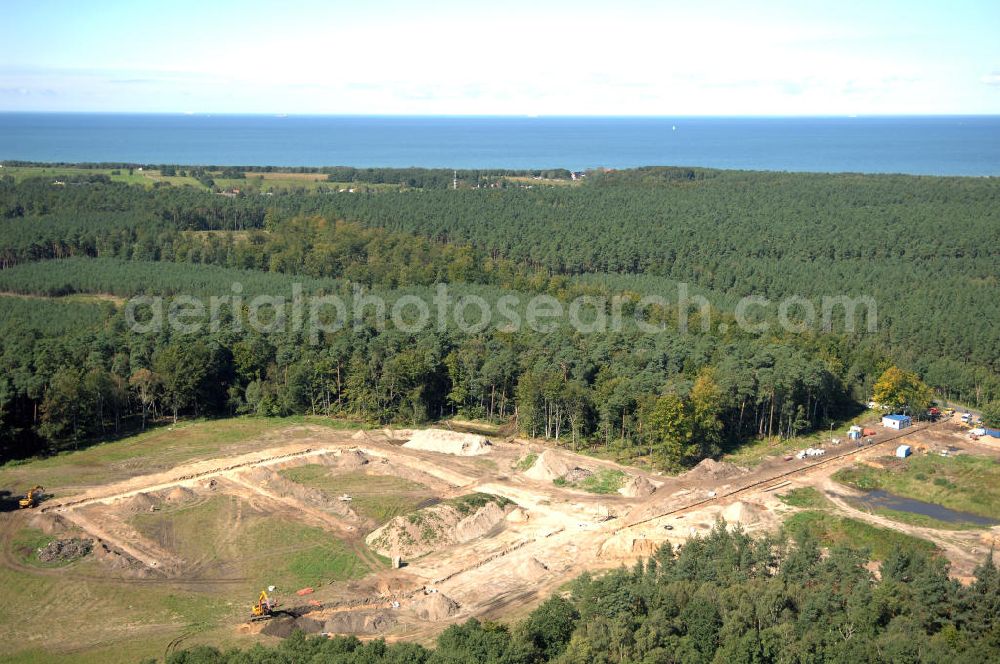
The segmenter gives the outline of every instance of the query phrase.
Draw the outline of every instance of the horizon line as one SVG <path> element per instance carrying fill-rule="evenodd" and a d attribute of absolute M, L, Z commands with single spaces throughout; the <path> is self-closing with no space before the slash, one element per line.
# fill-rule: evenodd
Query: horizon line
<path fill-rule="evenodd" d="M 0 109 L 1 115 L 134 115 L 200 117 L 223 116 L 290 118 L 297 117 L 386 118 L 471 118 L 494 119 L 499 118 L 522 119 L 670 119 L 684 118 L 689 119 L 828 119 L 897 118 L 1000 118 L 1000 112 L 984 113 L 841 113 L 819 114 L 770 114 L 766 113 L 726 114 L 560 114 L 508 113 L 491 114 L 437 113 L 354 113 L 235 111 L 143 111 L 121 110 L 14 110 Z"/>

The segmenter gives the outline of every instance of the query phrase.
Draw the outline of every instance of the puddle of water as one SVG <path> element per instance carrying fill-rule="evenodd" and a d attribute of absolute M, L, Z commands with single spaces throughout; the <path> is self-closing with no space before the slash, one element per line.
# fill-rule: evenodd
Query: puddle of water
<path fill-rule="evenodd" d="M 971 524 L 985 526 L 992 526 L 1000 524 L 998 520 L 979 515 L 950 509 L 940 505 L 903 497 L 880 490 L 870 490 L 859 497 L 851 498 L 852 502 L 871 509 L 882 508 L 926 516 L 949 524 Z"/>

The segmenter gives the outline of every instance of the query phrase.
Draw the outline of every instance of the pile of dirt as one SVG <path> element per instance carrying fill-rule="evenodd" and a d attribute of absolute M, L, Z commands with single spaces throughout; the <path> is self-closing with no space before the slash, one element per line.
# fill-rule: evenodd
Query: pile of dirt
<path fill-rule="evenodd" d="M 351 450 L 345 450 L 339 453 L 336 457 L 337 462 L 336 467 L 348 469 L 355 469 L 363 467 L 369 463 L 369 458 L 362 450 L 353 449 Z"/>
<path fill-rule="evenodd" d="M 764 508 L 758 505 L 741 501 L 737 501 L 723 509 L 721 515 L 728 524 L 737 524 L 748 525 L 760 522 Z"/>
<path fill-rule="evenodd" d="M 318 634 L 322 632 L 324 627 L 324 623 L 307 616 L 302 616 L 295 619 L 295 627 L 307 634 Z"/>
<path fill-rule="evenodd" d="M 296 630 L 296 619 L 291 616 L 278 616 L 268 620 L 260 631 L 263 634 L 280 638 L 287 638 Z"/>
<path fill-rule="evenodd" d="M 416 430 L 407 442 L 402 445 L 407 448 L 462 456 L 476 456 L 491 453 L 491 442 L 483 436 L 437 429 Z"/>
<path fill-rule="evenodd" d="M 644 536 L 636 536 L 626 531 L 608 538 L 601 546 L 599 554 L 602 558 L 608 558 L 612 559 L 623 558 L 630 559 L 653 556 L 664 543 Z"/>
<path fill-rule="evenodd" d="M 37 554 L 38 559 L 44 562 L 66 562 L 81 558 L 90 554 L 93 548 L 93 540 L 80 538 L 72 538 L 68 539 L 59 539 L 51 541 L 44 547 L 38 549 Z"/>
<path fill-rule="evenodd" d="M 164 500 L 169 503 L 178 504 L 191 501 L 197 498 L 197 494 L 189 488 L 178 486 L 172 489 L 164 495 Z"/>
<path fill-rule="evenodd" d="M 375 634 L 382 633 L 392 628 L 397 623 L 396 619 L 387 613 L 377 612 L 343 611 L 332 615 L 325 621 L 322 632 L 333 634 Z"/>
<path fill-rule="evenodd" d="M 153 571 L 142 562 L 119 550 L 112 548 L 104 541 L 99 541 L 94 550 L 94 555 L 107 567 L 118 572 L 122 572 L 126 576 L 130 577 L 147 578 L 153 575 Z"/>
<path fill-rule="evenodd" d="M 656 491 L 656 486 L 646 478 L 641 476 L 631 476 L 618 491 L 619 494 L 628 497 L 645 497 L 650 495 Z"/>
<path fill-rule="evenodd" d="M 379 575 L 375 582 L 375 589 L 380 596 L 385 597 L 398 597 L 411 594 L 417 590 L 421 585 L 413 578 L 407 575 L 402 575 L 395 577 L 391 576 L 387 577 L 383 575 Z"/>
<path fill-rule="evenodd" d="M 633 538 L 631 545 L 631 554 L 637 556 L 646 558 L 654 556 L 660 548 L 662 544 L 653 540 L 645 538 Z"/>
<path fill-rule="evenodd" d="M 574 467 L 562 477 L 566 482 L 572 484 L 585 480 L 593 475 L 593 471 L 578 467 Z"/>
<path fill-rule="evenodd" d="M 399 429 L 383 428 L 382 432 L 388 440 L 403 441 L 411 439 L 415 433 L 413 429 Z"/>
<path fill-rule="evenodd" d="M 531 557 L 522 565 L 517 568 L 518 576 L 527 580 L 534 581 L 542 578 L 548 573 L 549 568 L 535 557 Z"/>
<path fill-rule="evenodd" d="M 506 517 L 509 522 L 516 523 L 521 523 L 526 522 L 531 518 L 527 511 L 520 507 L 517 507 L 509 512 Z"/>
<path fill-rule="evenodd" d="M 746 470 L 728 462 L 719 462 L 709 458 L 702 461 L 686 474 L 690 478 L 702 478 L 714 480 L 722 480 L 732 478 L 744 474 Z"/>
<path fill-rule="evenodd" d="M 369 546 L 382 555 L 412 558 L 452 545 L 465 543 L 483 536 L 504 526 L 507 514 L 518 506 L 501 497 L 484 494 L 474 494 L 451 501 L 438 504 L 396 517 L 367 536 L 366 541 Z"/>
<path fill-rule="evenodd" d="M 30 518 L 30 526 L 41 531 L 45 534 L 50 535 L 63 532 L 70 526 L 62 517 L 55 513 L 34 511 Z"/>
<path fill-rule="evenodd" d="M 124 500 L 121 505 L 121 510 L 127 513 L 134 514 L 153 511 L 158 507 L 159 501 L 146 493 L 140 492 Z"/>
<path fill-rule="evenodd" d="M 340 501 L 316 488 L 297 483 L 286 478 L 279 473 L 263 466 L 246 470 L 242 476 L 245 480 L 279 496 L 294 498 L 312 506 L 348 519 L 357 518 L 347 502 Z"/>
<path fill-rule="evenodd" d="M 524 476 L 533 479 L 543 481 L 550 481 L 565 477 L 570 473 L 576 470 L 585 470 L 579 468 L 565 457 L 554 450 L 546 450 L 540 454 L 530 468 L 524 472 Z"/>
<path fill-rule="evenodd" d="M 1000 538 L 995 533 L 991 532 L 985 532 L 980 534 L 980 540 L 984 545 L 995 549 L 1000 547 Z"/>
<path fill-rule="evenodd" d="M 443 594 L 436 592 L 423 595 L 417 598 L 410 607 L 411 610 L 418 619 L 425 621 L 437 621 L 444 620 L 457 614 L 460 610 L 460 605 L 456 602 Z"/>

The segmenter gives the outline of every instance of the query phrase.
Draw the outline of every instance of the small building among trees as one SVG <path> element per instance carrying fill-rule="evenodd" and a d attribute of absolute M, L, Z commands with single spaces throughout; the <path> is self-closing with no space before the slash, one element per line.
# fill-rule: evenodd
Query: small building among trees
<path fill-rule="evenodd" d="M 912 420 L 911 416 L 894 414 L 895 415 L 887 415 L 882 418 L 882 426 L 889 428 L 899 430 L 906 428 L 912 425 Z"/>

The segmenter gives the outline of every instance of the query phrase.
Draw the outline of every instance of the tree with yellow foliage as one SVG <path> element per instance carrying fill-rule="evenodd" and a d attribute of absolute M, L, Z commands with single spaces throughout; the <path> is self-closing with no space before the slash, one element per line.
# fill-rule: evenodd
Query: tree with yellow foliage
<path fill-rule="evenodd" d="M 873 400 L 894 412 L 907 410 L 911 413 L 918 414 L 925 412 L 930 406 L 933 399 L 933 392 L 915 373 L 905 371 L 895 366 L 887 368 L 876 382 L 873 388 Z"/>

